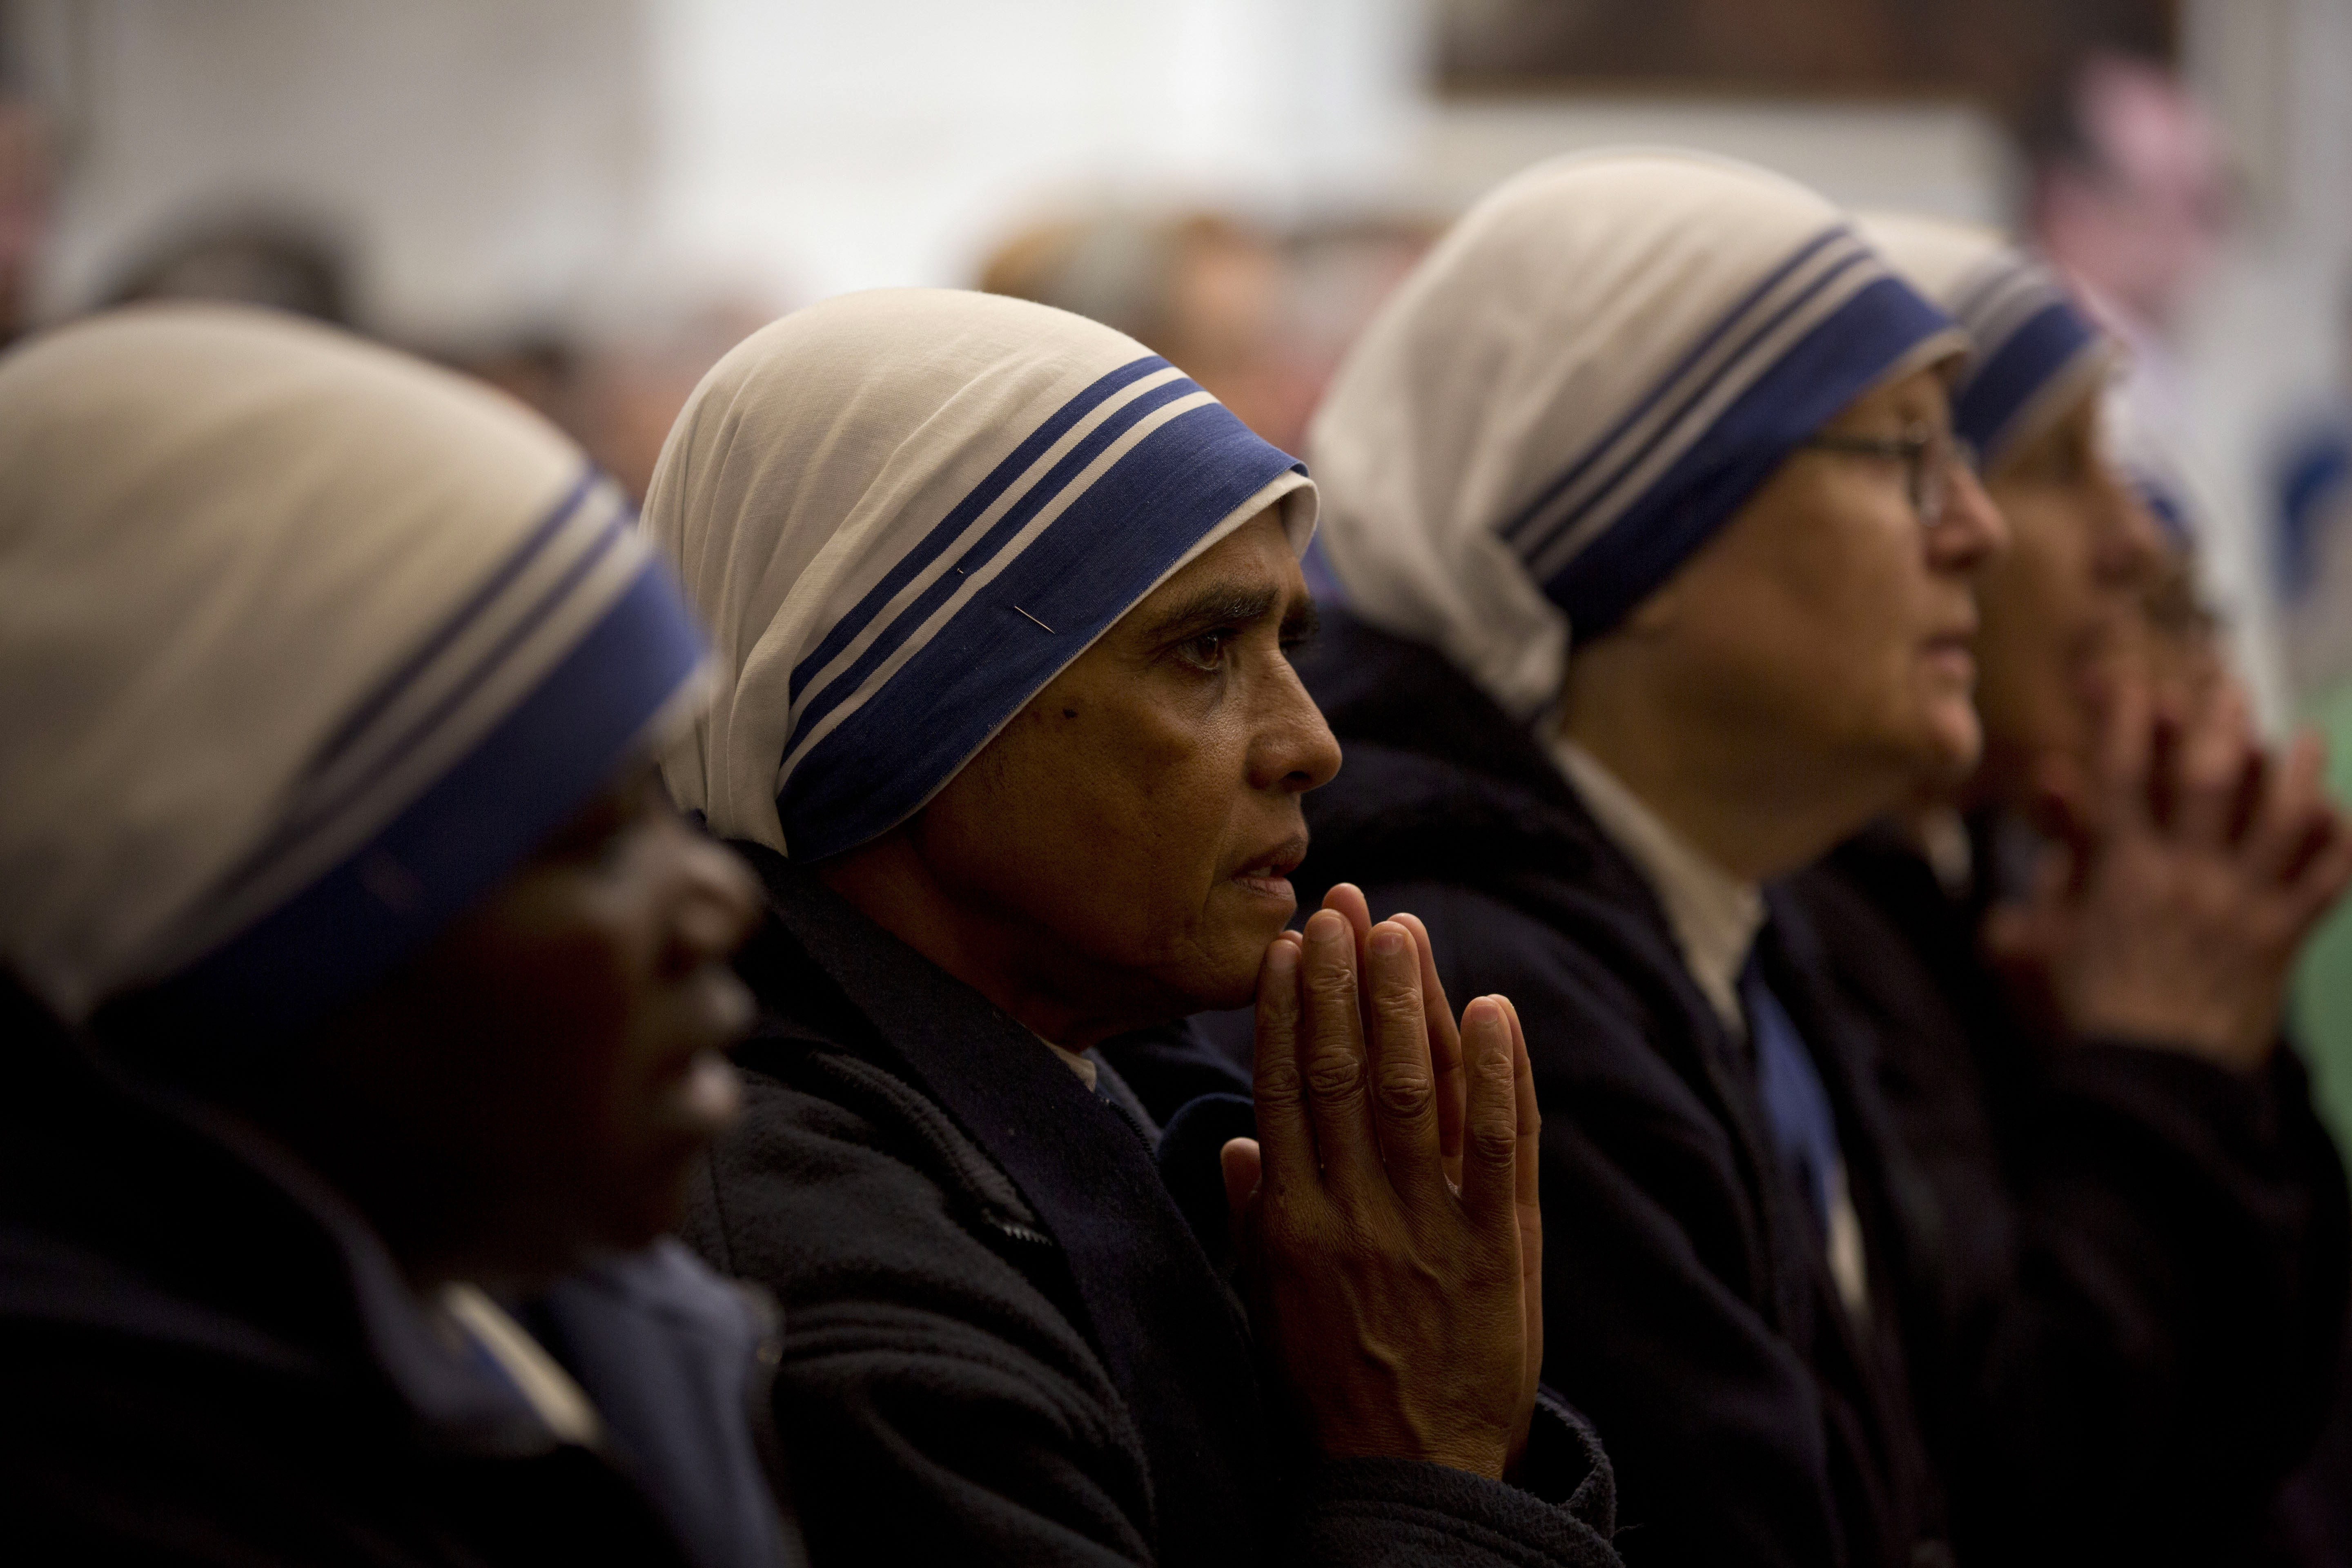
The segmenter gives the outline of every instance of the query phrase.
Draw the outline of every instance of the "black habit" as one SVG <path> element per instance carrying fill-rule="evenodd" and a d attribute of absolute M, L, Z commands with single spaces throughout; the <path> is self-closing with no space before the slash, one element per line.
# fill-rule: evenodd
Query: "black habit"
<path fill-rule="evenodd" d="M 341 1197 L 278 1146 L 207 1106 L 101 1063 L 0 974 L 0 1037 L 8 1047 L 9 1090 L 0 1098 L 0 1555 L 25 1563 L 337 1563 L 366 1568 L 518 1568 L 551 1563 L 623 1563 L 677 1568 L 778 1568 L 802 1560 L 779 1519 L 752 1431 L 771 1419 L 759 1352 L 763 1317 L 674 1243 L 602 1264 L 515 1308 L 516 1317 L 577 1380 L 603 1418 L 600 1440 L 562 1441 L 509 1378 L 419 1304 L 376 1237 Z"/>
<path fill-rule="evenodd" d="M 1934 1310 L 1916 1313 L 1915 1381 L 1948 1480 L 1957 1542 L 1968 1562 L 2222 1564 L 2248 1561 L 2269 1500 L 2314 1440 L 2327 1412 L 2346 1312 L 2348 1223 L 2344 1175 L 2293 1051 L 2283 1047 L 2264 1072 L 2242 1076 L 2179 1051 L 2122 1041 L 2089 1041 L 2044 1051 L 2014 1019 L 1978 950 L 1979 897 L 1948 895 L 1925 859 L 1890 831 L 1874 829 L 1793 882 L 1825 937 L 1837 980 L 1876 1026 L 1879 1083 L 1932 1191 L 1935 1229 L 1920 1248 Z M 1991 834 L 1979 831 L 1976 865 L 1991 869 Z"/>
<path fill-rule="evenodd" d="M 1409 910 L 1426 921 L 1448 995 L 1508 994 L 1523 1020 L 1543 1112 L 1546 1381 L 1596 1422 L 1618 1471 L 1621 1552 L 1633 1567 L 1897 1568 L 1940 1561 L 1939 1507 L 1908 1396 L 1901 1353 L 1904 1206 L 1913 1187 L 1861 1059 L 1858 1026 L 1822 982 L 1822 962 L 1801 912 L 1775 899 L 1757 952 L 1765 977 L 1811 1052 L 1832 1106 L 1870 1270 L 1870 1312 L 1857 1320 L 1842 1305 L 1800 1190 L 1779 1164 L 1745 1050 L 1693 982 L 1652 887 L 1602 832 L 1545 750 L 1439 655 L 1335 614 L 1299 668 L 1346 751 L 1339 779 L 1305 799 L 1314 846 L 1297 879 L 1303 906 L 1340 879 L 1361 885 L 1377 917 Z"/>
<path fill-rule="evenodd" d="M 1588 1428 L 1556 1408 L 1540 1415 L 1522 1489 L 1430 1465 L 1383 1460 L 1302 1466 L 1263 1412 L 1245 1317 L 1160 1177 L 1151 1119 L 1107 1069 L 1096 1093 L 1021 1025 L 866 919 L 807 870 L 756 846 L 738 845 L 766 882 L 771 917 L 738 963 L 763 1005 L 761 1025 L 736 1054 L 749 1082 L 744 1122 L 712 1152 L 688 1237 L 721 1268 L 770 1286 L 784 1301 L 785 1332 L 777 1387 L 798 1511 L 814 1560 L 1182 1565 L 1297 1560 L 1333 1563 L 1612 1564 L 1610 1472 Z"/>

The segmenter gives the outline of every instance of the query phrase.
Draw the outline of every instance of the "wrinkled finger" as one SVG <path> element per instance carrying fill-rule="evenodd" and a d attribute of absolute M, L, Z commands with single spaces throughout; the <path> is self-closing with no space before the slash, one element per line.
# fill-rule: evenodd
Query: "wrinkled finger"
<path fill-rule="evenodd" d="M 2288 894 L 2285 911 L 2286 923 L 2297 946 L 2315 923 L 2332 910 L 2352 885 L 2352 825 L 2332 813 L 2318 847 L 2296 871 Z"/>
<path fill-rule="evenodd" d="M 1302 998 L 1305 1014 L 1301 1062 L 1311 1123 L 1327 1187 L 1360 1198 L 1368 1198 L 1381 1183 L 1381 1160 L 1370 1100 L 1370 1072 L 1360 1000 L 1361 984 L 1354 933 L 1344 915 L 1326 910 L 1313 915 L 1306 925 Z"/>
<path fill-rule="evenodd" d="M 1360 980 L 1368 986 L 1370 975 L 1367 944 L 1372 924 L 1368 900 L 1358 886 L 1352 883 L 1342 882 L 1334 885 L 1324 896 L 1320 908 L 1339 914 L 1347 921 L 1355 942 L 1357 973 Z M 1368 1013 L 1371 1002 L 1368 994 L 1359 997 L 1359 1005 Z"/>
<path fill-rule="evenodd" d="M 1541 1370 L 1543 1352 L 1542 1272 L 1542 1233 L 1539 1194 L 1541 1119 L 1523 1028 L 1515 1006 L 1507 996 L 1496 996 L 1508 1020 L 1513 1045 L 1518 1137 L 1515 1168 L 1517 1216 L 1518 1224 L 1523 1313 L 1523 1333 L 1531 1381 Z"/>
<path fill-rule="evenodd" d="M 1517 1248 L 1519 1116 L 1517 1071 L 1508 1015 L 1496 998 L 1480 996 L 1465 1008 L 1463 1039 L 1468 1081 L 1462 1187 L 1463 1206 L 1481 1237 L 1504 1237 Z"/>
<path fill-rule="evenodd" d="M 1540 1147 L 1541 1116 L 1532 1076 L 1532 1067 L 1521 1023 L 1513 1002 L 1498 994 L 1490 998 L 1501 1008 L 1507 1025 L 1512 1047 L 1517 1142 L 1516 1197 L 1523 1209 L 1533 1210 L 1538 1204 L 1538 1158 Z"/>
<path fill-rule="evenodd" d="M 2325 752 L 2315 735 L 2306 731 L 2291 742 L 2278 765 L 2270 770 L 2242 844 L 2245 866 L 2260 885 L 2273 885 L 2288 879 L 2296 862 L 2311 854 L 2315 830 L 2325 826 L 2332 809 L 2326 795 L 2324 780 Z"/>
<path fill-rule="evenodd" d="M 1372 924 L 1368 900 L 1359 886 L 1342 881 L 1327 891 L 1320 907 L 1341 915 L 1347 921 L 1355 941 L 1360 963 Z"/>
<path fill-rule="evenodd" d="M 2081 760 L 2061 752 L 2042 757 L 2032 768 L 2027 811 L 2032 823 L 2046 837 L 2071 845 L 2085 857 L 2097 837 L 2104 802 Z"/>
<path fill-rule="evenodd" d="M 1300 984 L 1303 965 L 1299 943 L 1277 938 L 1269 946 L 1261 964 L 1254 1049 L 1253 1090 L 1264 1175 L 1274 1184 L 1293 1187 L 1318 1183 L 1319 1162 L 1305 1094 L 1301 1041 L 1303 1016 Z"/>
<path fill-rule="evenodd" d="M 1459 1030 L 1436 967 L 1432 941 L 1423 921 L 1408 912 L 1391 917 L 1412 933 L 1420 952 L 1422 990 L 1427 1020 L 1429 1048 L 1436 1084 L 1440 1152 L 1448 1179 L 1459 1186 L 1465 1085 Z"/>
<path fill-rule="evenodd" d="M 2119 678 L 2100 741 L 2095 785 L 2099 831 L 2104 835 L 2143 828 L 2155 815 L 2155 757 L 2160 727 L 2154 712 L 2152 698 L 2144 677 Z"/>
<path fill-rule="evenodd" d="M 1391 1185 L 1410 1205 L 1444 1196 L 1435 1080 L 1421 985 L 1420 954 L 1411 931 L 1393 921 L 1373 926 L 1369 941 L 1368 1026 L 1372 1036 L 1375 1123 L 1385 1168 Z"/>
<path fill-rule="evenodd" d="M 1370 924 L 1368 900 L 1359 886 L 1350 882 L 1342 881 L 1335 884 L 1327 891 L 1319 908 L 1341 913 L 1360 934 L 1368 933 Z"/>
<path fill-rule="evenodd" d="M 2176 755 L 2170 795 L 2174 802 L 2173 820 L 2176 835 L 2189 844 L 2204 847 L 2228 843 L 2230 823 L 2250 759 L 2240 724 L 2231 710 L 2233 700 L 2224 696 L 2213 702 L 2184 733 Z"/>

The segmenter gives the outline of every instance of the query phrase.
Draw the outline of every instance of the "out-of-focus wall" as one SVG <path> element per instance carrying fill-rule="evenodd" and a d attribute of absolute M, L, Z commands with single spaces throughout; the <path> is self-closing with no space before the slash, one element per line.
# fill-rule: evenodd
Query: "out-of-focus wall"
<path fill-rule="evenodd" d="M 1403 149 L 1406 115 L 1420 77 L 1421 36 L 1413 0 L 661 0 L 659 99 L 664 107 L 660 225 L 686 250 L 726 258 L 761 255 L 788 268 L 802 298 L 883 284 L 968 282 L 985 247 L 1038 208 L 1072 201 L 1206 201 L 1277 218 L 1331 203 L 1377 200 Z"/>
<path fill-rule="evenodd" d="M 434 339 L 667 271 L 754 281 L 793 300 L 888 283 L 964 283 L 989 244 L 1037 210 L 1091 199 L 1223 205 L 1279 222 L 1395 207 L 1443 216 L 1515 168 L 1553 152 L 1624 140 L 1693 142 L 1780 166 L 1843 198 L 1981 216 L 1998 209 L 2009 174 L 1989 122 L 1961 108 L 1609 100 L 1544 103 L 1434 100 L 1418 0 L 407 0 L 392 6 L 303 0 L 16 0 L 62 99 L 66 185 L 42 299 L 51 312 L 81 305 L 173 222 L 206 208 L 286 205 L 345 223 L 363 257 L 362 300 L 387 329 Z"/>
<path fill-rule="evenodd" d="M 316 218 L 346 235 L 353 249 L 362 313 L 387 331 L 440 339 L 487 327 L 565 294 L 585 270 L 638 243 L 645 221 L 653 100 L 645 63 L 654 41 L 643 0 L 404 0 L 382 5 L 288 0 L 17 0 L 12 15 L 16 45 L 33 57 L 29 77 L 53 114 L 60 195 L 38 303 L 49 314 L 84 306 L 145 249 L 193 220 L 268 210 Z"/>
<path fill-rule="evenodd" d="M 1429 105 L 1418 114 L 1419 129 L 1395 182 L 1409 202 L 1437 211 L 1456 211 L 1512 172 L 1554 154 L 1629 142 L 1695 146 L 1775 168 L 1853 207 L 1899 207 L 1979 222 L 2003 221 L 2019 175 L 2011 147 L 1990 116 L 1958 103 L 1811 102 L 1798 100 L 1729 102 L 1682 98 L 1600 96 L 1563 100 L 1468 99 Z"/>
<path fill-rule="evenodd" d="M 2184 8 L 2184 70 L 2220 118 L 2243 180 L 2244 224 L 2185 331 L 2184 357 L 2194 448 L 2181 458 L 2207 508 L 2206 574 L 2231 621 L 2241 658 L 2273 725 L 2285 723 L 2289 704 L 2275 644 L 2269 560 L 2267 468 L 2284 424 L 2319 399 L 2347 391 L 2347 285 L 2352 285 L 2352 5 L 2344 0 L 2189 0 Z"/>
<path fill-rule="evenodd" d="M 61 196 L 40 300 L 51 314 L 83 304 L 172 225 L 204 211 L 289 205 L 344 225 L 361 260 L 361 305 L 380 328 L 428 342 L 562 314 L 588 298 L 613 315 L 677 276 L 729 279 L 732 296 L 798 300 L 881 283 L 966 283 L 989 244 L 1038 211 L 1085 198 L 1225 205 L 1280 221 L 1396 207 L 1441 217 L 1513 169 L 1549 153 L 1624 140 L 1693 142 L 1776 165 L 1843 200 L 1994 218 L 2016 195 L 2010 153 L 1988 119 L 1958 105 L 1614 99 L 1438 99 L 1420 0 L 404 0 L 394 5 L 268 0 L 4 0 L 58 113 Z M 2185 456 L 2214 521 L 2210 564 L 2273 715 L 2280 710 L 2262 566 L 2260 467 L 2283 411 L 2341 384 L 2342 287 L 2352 267 L 2352 0 L 2184 0 L 2187 68 L 2215 104 L 2246 170 L 2251 221 L 2189 335 L 2198 450 Z"/>

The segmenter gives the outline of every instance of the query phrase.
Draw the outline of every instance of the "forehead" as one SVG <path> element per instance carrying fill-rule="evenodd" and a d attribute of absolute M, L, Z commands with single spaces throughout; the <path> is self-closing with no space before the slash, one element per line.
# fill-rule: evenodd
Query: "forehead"
<path fill-rule="evenodd" d="M 1280 614 L 1293 595 L 1305 596 L 1304 581 L 1277 504 L 1246 521 L 1163 582 L 1122 619 L 1121 628 L 1150 624 L 1181 611 L 1214 587 L 1265 587 L 1278 595 L 1271 608 Z"/>
<path fill-rule="evenodd" d="M 1830 423 L 1834 426 L 1878 415 L 1895 414 L 1915 421 L 1940 424 L 1948 423 L 1950 401 L 1948 378 L 1953 366 L 1948 363 L 1927 366 L 1882 383 L 1860 394 Z"/>

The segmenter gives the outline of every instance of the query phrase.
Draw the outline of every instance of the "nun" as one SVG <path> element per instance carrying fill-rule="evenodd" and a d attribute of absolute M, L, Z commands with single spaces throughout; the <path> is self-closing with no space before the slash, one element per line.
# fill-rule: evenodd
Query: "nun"
<path fill-rule="evenodd" d="M 1306 475 L 1167 363 L 1111 329 L 1030 302 L 950 291 L 889 290 L 842 297 L 779 321 L 734 349 L 689 399 L 656 472 L 646 521 L 720 643 L 721 693 L 664 769 L 672 792 L 759 871 L 768 911 L 739 965 L 759 997 L 743 1124 L 710 1153 L 688 1234 L 719 1268 L 771 1287 L 786 1306 L 778 1394 L 801 1519 L 814 1556 L 1175 1565 L 1266 1562 L 1611 1563 L 1611 1483 L 1589 1427 L 1536 1389 L 1541 1328 L 1533 1091 L 1507 1005 L 1480 997 L 1456 1020 L 1426 978 L 1425 933 L 1411 921 L 1370 922 L 1350 889 L 1286 936 L 1304 835 L 1298 800 L 1335 773 L 1339 751 L 1288 662 L 1313 619 L 1297 563 L 1317 514 Z M 1207 1051 L 1165 1037 L 1188 1013 L 1255 995 L 1262 1026 L 1255 1103 L 1228 1091 L 1245 1087 Z M 1103 1047 L 1157 1028 L 1155 1113 Z M 1238 1248 L 1247 1313 L 1212 1257 Z"/>
<path fill-rule="evenodd" d="M 1314 837 L 1301 896 L 1347 879 L 1381 912 L 1408 905 L 1426 916 L 1444 990 L 1508 994 L 1523 1023 L 1542 1112 L 1547 1382 L 1593 1417 L 1618 1468 L 1622 1552 L 1630 1564 L 1885 1565 L 1942 1561 L 1944 1520 L 1905 1368 L 1907 1169 L 1811 928 L 1773 886 L 1906 797 L 1923 774 L 1957 780 L 1976 762 L 1972 584 L 2003 537 L 1953 435 L 1945 377 L 1966 339 L 1819 196 L 1764 170 L 1694 154 L 1645 150 L 1543 164 L 1482 200 L 1393 295 L 1346 362 L 1311 433 L 1330 563 L 1348 603 L 1301 669 L 1349 753 L 1348 770 L 1306 805 Z"/>
<path fill-rule="evenodd" d="M 0 362 L 0 990 L 12 1079 L 0 1118 L 0 1504 L 12 1554 L 25 1561 L 536 1563 L 559 1559 L 740 1568 L 800 1561 L 771 1494 L 750 1416 L 766 1417 L 761 1316 L 661 1232 L 676 1222 L 692 1158 L 740 1103 L 722 1050 L 750 1015 L 726 963 L 753 913 L 748 878 L 659 801 L 652 755 L 708 693 L 706 647 L 614 490 L 551 427 L 487 390 L 322 327 L 242 307 L 138 306 L 34 339 Z"/>
<path fill-rule="evenodd" d="M 2042 781 L 2100 770 L 2103 711 L 2120 708 L 2139 602 L 2163 562 L 2163 544 L 2100 442 L 2099 406 L 2115 353 L 2041 267 L 1991 234 L 1933 220 L 1887 216 L 1864 227 L 1897 268 L 1969 328 L 1973 353 L 1953 393 L 1955 427 L 1976 447 L 2013 546 L 1982 578 L 1977 652 L 1986 758 L 1969 782 L 1858 836 L 1794 886 L 1824 936 L 1835 974 L 1878 1036 L 1878 1083 L 1927 1184 L 1937 1225 L 1921 1250 L 1932 1292 L 1916 1323 L 1915 1384 L 1947 1458 L 1956 1540 L 1964 1560 L 2212 1563 L 2245 1558 L 2273 1492 L 2319 1430 L 2347 1301 L 2347 1219 L 2343 1173 L 2279 1023 L 2289 963 L 2352 869 L 2322 795 L 2315 749 L 2267 762 L 2225 696 L 2178 739 L 2186 810 L 2054 817 Z M 2041 888 L 2029 819 L 2063 835 L 2089 875 Z M 2056 1005 L 2045 1019 L 2009 1002 L 2023 978 Z M 2237 822 L 2199 795 L 2243 788 L 2248 807 Z"/>

